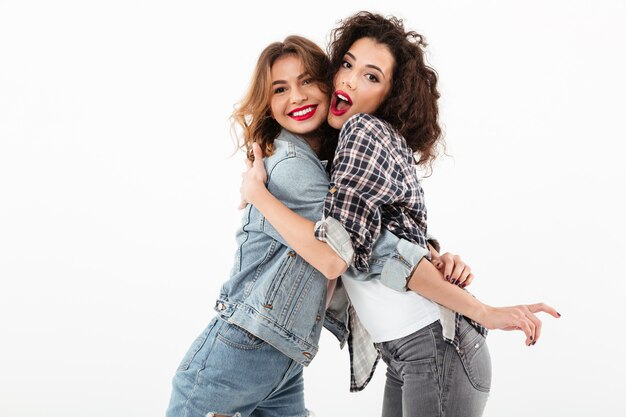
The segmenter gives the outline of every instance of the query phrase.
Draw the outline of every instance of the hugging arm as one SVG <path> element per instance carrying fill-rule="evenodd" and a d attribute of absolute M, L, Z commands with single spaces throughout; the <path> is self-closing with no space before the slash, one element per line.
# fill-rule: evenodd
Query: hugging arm
<path fill-rule="evenodd" d="M 255 161 L 249 165 L 248 171 L 244 173 L 241 189 L 242 199 L 255 206 L 261 213 L 269 224 L 264 225 L 265 230 L 276 238 L 292 248 L 305 260 L 323 274 L 327 279 L 335 279 L 348 268 L 348 263 L 343 259 L 328 245 L 314 238 L 314 223 L 310 218 L 318 218 L 322 211 L 322 202 L 328 188 L 328 183 L 321 171 L 310 162 L 294 158 L 290 161 L 281 161 L 278 165 L 286 163 L 298 164 L 295 170 L 273 170 L 268 177 L 263 161 L 262 151 L 258 145 L 254 143 L 253 148 Z M 303 216 L 282 202 L 295 199 L 306 203 L 307 206 L 316 207 L 310 216 Z M 289 184 L 289 187 L 273 187 L 272 184 Z"/>

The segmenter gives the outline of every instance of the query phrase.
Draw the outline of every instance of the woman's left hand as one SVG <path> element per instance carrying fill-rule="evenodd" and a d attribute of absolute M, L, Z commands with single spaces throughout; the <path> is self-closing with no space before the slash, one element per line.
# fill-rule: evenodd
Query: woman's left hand
<path fill-rule="evenodd" d="M 473 274 L 471 272 L 471 268 L 462 260 L 460 256 L 448 252 L 441 255 L 432 255 L 432 264 L 440 271 L 442 272 L 445 279 L 454 285 L 464 288 L 471 283 L 474 278 Z"/>
<path fill-rule="evenodd" d="M 245 208 L 248 203 L 254 204 L 254 200 L 259 191 L 265 189 L 265 184 L 267 180 L 267 173 L 264 166 L 262 150 L 257 143 L 253 143 L 252 148 L 254 156 L 254 161 L 246 160 L 247 169 L 242 175 L 242 181 L 240 191 L 241 201 L 238 208 L 241 209 Z"/>

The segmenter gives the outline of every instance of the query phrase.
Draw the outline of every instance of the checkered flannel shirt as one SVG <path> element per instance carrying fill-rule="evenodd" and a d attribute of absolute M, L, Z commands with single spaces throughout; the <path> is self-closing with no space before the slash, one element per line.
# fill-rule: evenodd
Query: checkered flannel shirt
<path fill-rule="evenodd" d="M 329 194 L 324 203 L 324 218 L 316 224 L 315 233 L 317 239 L 329 243 L 347 262 L 363 272 L 367 272 L 373 244 L 380 235 L 382 225 L 397 236 L 427 248 L 427 218 L 423 192 L 415 168 L 413 151 L 409 148 L 404 138 L 385 122 L 371 115 L 359 114 L 352 117 L 342 128 L 332 168 Z M 361 391 L 373 376 L 380 354 L 350 304 L 349 311 L 349 336 L 348 341 L 351 363 L 351 391 Z M 459 349 L 458 329 L 463 316 L 441 306 L 441 317 L 444 339 Z M 348 251 L 332 244 L 345 241 L 346 231 L 352 244 Z M 488 330 L 471 320 L 471 324 L 485 337 Z M 337 230 L 333 225 L 338 222 L 344 230 Z"/>

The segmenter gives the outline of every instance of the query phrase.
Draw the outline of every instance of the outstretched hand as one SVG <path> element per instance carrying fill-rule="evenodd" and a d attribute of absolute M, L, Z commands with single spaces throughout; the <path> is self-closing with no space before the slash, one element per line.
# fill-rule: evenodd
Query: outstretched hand
<path fill-rule="evenodd" d="M 254 157 L 254 161 L 246 160 L 246 171 L 242 173 L 242 181 L 240 189 L 241 201 L 237 209 L 244 209 L 248 203 L 254 204 L 254 199 L 260 190 L 265 189 L 265 184 L 267 180 L 267 172 L 266 172 L 263 160 L 263 153 L 260 147 L 257 143 L 252 143 L 252 149 Z"/>
<path fill-rule="evenodd" d="M 544 312 L 549 314 L 556 318 L 562 317 L 554 308 L 543 303 L 532 304 L 507 307 L 490 307 L 483 320 L 478 320 L 482 325 L 489 329 L 512 330 L 520 330 L 524 332 L 526 336 L 526 346 L 534 345 L 541 335 L 542 321 L 534 314 L 540 312 Z"/>

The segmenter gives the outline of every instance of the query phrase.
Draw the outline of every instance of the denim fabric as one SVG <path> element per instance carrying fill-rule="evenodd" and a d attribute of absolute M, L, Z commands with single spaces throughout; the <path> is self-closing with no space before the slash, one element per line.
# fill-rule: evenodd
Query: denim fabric
<path fill-rule="evenodd" d="M 286 356 L 266 342 L 246 331 L 219 318 L 215 318 L 199 336 L 184 357 L 173 379 L 173 389 L 166 417 L 205 417 L 214 414 L 242 417 L 250 416 L 259 417 L 299 417 L 309 415 L 304 403 L 302 366 Z"/>
<path fill-rule="evenodd" d="M 237 249 L 230 279 L 223 284 L 214 308 L 222 317 L 271 344 L 285 355 L 304 365 L 308 365 L 316 354 L 324 316 L 327 281 L 325 277 L 293 251 L 265 218 L 254 206 L 248 205 L 243 216 L 242 224 L 236 235 Z M 274 143 L 276 151 L 264 161 L 268 175 L 267 186 L 270 192 L 298 214 L 313 221 L 321 218 L 323 201 L 328 189 L 328 178 L 322 164 L 306 142 L 301 138 L 283 130 Z"/>
<path fill-rule="evenodd" d="M 457 352 L 453 345 L 444 341 L 439 320 L 430 325 L 406 337 L 378 344 L 387 367 L 387 378 L 383 403 L 382 417 L 481 417 L 488 398 L 491 380 L 491 362 L 488 348 L 482 335 L 465 320 L 460 329 L 460 347 Z"/>

